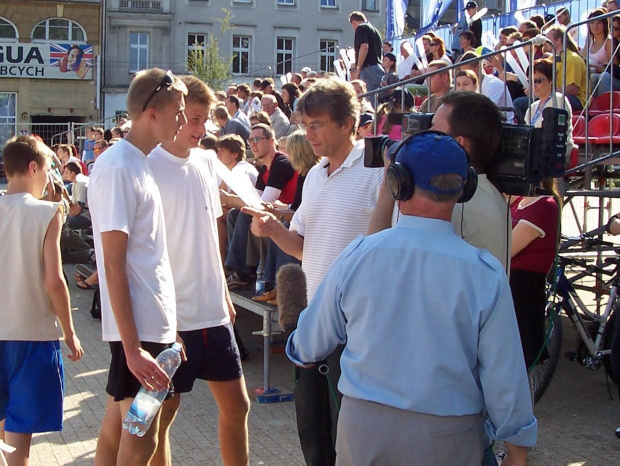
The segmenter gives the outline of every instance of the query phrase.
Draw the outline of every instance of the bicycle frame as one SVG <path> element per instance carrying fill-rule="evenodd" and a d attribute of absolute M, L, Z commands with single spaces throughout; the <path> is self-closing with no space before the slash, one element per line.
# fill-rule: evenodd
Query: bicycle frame
<path fill-rule="evenodd" d="M 610 354 L 612 350 L 600 350 L 609 319 L 615 308 L 618 298 L 618 292 L 619 278 L 618 271 L 620 265 L 616 264 L 616 266 L 609 297 L 603 314 L 597 314 L 590 311 L 578 295 L 575 288 L 564 272 L 566 264 L 560 263 L 557 270 L 556 277 L 557 282 L 556 289 L 556 294 L 559 298 L 558 303 L 570 318 L 575 326 L 591 357 L 590 361 L 584 361 L 588 368 L 598 368 L 603 357 Z M 593 341 L 586 322 L 582 314 L 598 324 L 597 333 Z"/>

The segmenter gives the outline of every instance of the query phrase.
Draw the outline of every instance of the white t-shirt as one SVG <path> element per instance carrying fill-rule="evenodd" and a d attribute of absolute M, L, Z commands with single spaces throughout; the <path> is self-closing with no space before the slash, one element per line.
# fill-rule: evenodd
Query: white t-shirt
<path fill-rule="evenodd" d="M 461 236 L 467 243 L 480 249 L 486 249 L 501 262 L 507 273 L 510 269 L 510 258 L 512 227 L 510 211 L 506 200 L 488 179 L 486 174 L 479 174 L 477 187 L 474 196 L 468 202 L 456 204 L 452 216 L 452 224 L 457 235 Z"/>
<path fill-rule="evenodd" d="M 301 205 L 294 215 L 289 229 L 304 237 L 302 267 L 306 275 L 308 301 L 312 298 L 323 278 L 335 260 L 348 244 L 360 234 L 367 234 L 369 223 L 376 204 L 383 179 L 384 170 L 380 168 L 366 168 L 363 163 L 364 140 L 357 143 L 342 165 L 328 177 L 326 167 L 329 163 L 329 158 L 325 157 L 309 171 L 304 183 Z"/>
<path fill-rule="evenodd" d="M 513 108 L 513 101 L 506 85 L 502 80 L 492 75 L 484 75 L 482 80 L 481 89 L 481 94 L 485 95 L 499 107 L 503 109 L 501 111 L 508 123 L 512 123 L 514 119 L 514 113 L 511 111 L 506 111 L 502 108 Z"/>
<path fill-rule="evenodd" d="M 163 209 L 160 194 L 144 153 L 123 138 L 107 150 L 97 160 L 97 169 L 90 178 L 88 193 L 88 202 L 92 219 L 98 270 L 100 276 L 103 341 L 121 341 L 120 336 L 110 302 L 105 270 L 105 262 L 101 242 L 101 232 L 120 231 L 128 234 L 127 254 L 127 274 L 135 324 L 141 341 L 161 343 L 173 343 L 176 337 L 175 293 L 172 272 L 168 258 Z"/>
<path fill-rule="evenodd" d="M 252 186 L 255 186 L 258 175 L 257 169 L 251 164 L 245 161 L 239 161 L 231 171 L 233 174 L 237 174 L 237 176 L 247 176 L 251 182 Z"/>
<path fill-rule="evenodd" d="M 161 193 L 166 222 L 166 236 L 176 292 L 177 316 L 178 330 L 183 331 L 203 329 L 223 325 L 230 321 L 225 296 L 225 280 L 220 253 L 216 219 L 222 215 L 217 179 L 213 166 L 212 158 L 216 157 L 215 152 L 198 149 L 193 149 L 187 158 L 176 157 L 158 145 L 149 155 L 148 162 Z"/>

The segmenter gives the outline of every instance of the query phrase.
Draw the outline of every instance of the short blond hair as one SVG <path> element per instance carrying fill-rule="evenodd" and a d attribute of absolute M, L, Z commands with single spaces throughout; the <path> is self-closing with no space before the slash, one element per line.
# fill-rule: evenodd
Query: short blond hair
<path fill-rule="evenodd" d="M 199 78 L 193 75 L 184 75 L 179 78 L 187 88 L 187 94 L 185 99 L 186 103 L 196 103 L 211 108 L 216 101 L 215 95 L 211 89 Z"/>
<path fill-rule="evenodd" d="M 168 87 L 163 86 L 150 100 L 147 105 L 146 109 L 143 108 L 149 96 L 162 82 L 166 74 L 165 70 L 158 68 L 150 68 L 152 69 L 142 70 L 135 74 L 128 91 L 126 103 L 129 116 L 131 120 L 136 120 L 149 108 L 153 108 L 160 110 L 169 104 L 173 102 L 176 96 L 174 92 L 179 92 L 186 96 L 188 91 L 186 86 L 179 78 L 175 76 L 172 85 Z"/>

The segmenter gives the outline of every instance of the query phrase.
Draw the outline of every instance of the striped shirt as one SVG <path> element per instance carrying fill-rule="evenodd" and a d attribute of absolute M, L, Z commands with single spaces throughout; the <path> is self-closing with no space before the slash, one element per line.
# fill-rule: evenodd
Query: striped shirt
<path fill-rule="evenodd" d="M 304 237 L 302 265 L 307 281 L 308 301 L 312 298 L 315 292 L 331 265 L 348 244 L 360 234 L 366 234 L 383 180 L 383 168 L 366 168 L 363 163 L 364 141 L 358 141 L 341 166 L 328 177 L 329 158 L 323 158 L 308 174 L 304 184 L 302 203 L 292 219 L 290 229 Z"/>

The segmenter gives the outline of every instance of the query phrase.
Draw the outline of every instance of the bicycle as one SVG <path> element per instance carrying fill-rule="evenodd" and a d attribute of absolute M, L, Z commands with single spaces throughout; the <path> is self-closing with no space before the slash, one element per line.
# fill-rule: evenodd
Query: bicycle
<path fill-rule="evenodd" d="M 547 341 L 539 356 L 539 362 L 529 372 L 530 381 L 535 403 L 540 400 L 550 383 L 560 357 L 562 341 L 562 328 L 560 315 L 562 311 L 570 318 L 578 333 L 580 340 L 574 357 L 589 370 L 597 370 L 603 365 L 610 379 L 617 385 L 619 381 L 618 375 L 614 373 L 611 362 L 611 348 L 616 312 L 620 304 L 620 249 L 617 245 L 597 238 L 607 228 L 604 226 L 575 238 L 569 239 L 561 245 L 555 275 L 549 276 L 546 312 L 547 318 Z M 586 290 L 594 293 L 598 296 L 609 295 L 603 312 L 590 310 L 580 297 L 577 290 Z M 562 254 L 586 251 L 614 251 L 617 256 L 605 258 L 601 264 L 589 263 L 589 259 L 581 257 L 573 257 Z M 595 277 L 595 286 L 587 286 L 580 283 L 586 277 Z M 579 268 L 569 279 L 566 274 L 567 268 Z M 569 249 L 578 244 L 583 247 L 578 251 Z M 604 276 L 611 277 L 604 282 L 599 279 Z"/>

